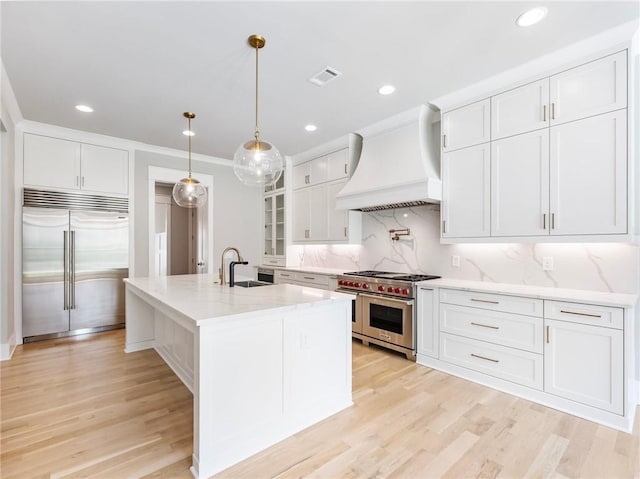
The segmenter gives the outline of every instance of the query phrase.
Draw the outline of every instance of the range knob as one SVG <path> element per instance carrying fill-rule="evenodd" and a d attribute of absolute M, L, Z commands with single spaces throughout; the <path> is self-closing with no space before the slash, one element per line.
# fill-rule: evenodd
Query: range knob
<path fill-rule="evenodd" d="M 387 292 L 391 293 L 393 292 L 393 288 L 392 287 L 388 287 L 387 290 Z"/>
<path fill-rule="evenodd" d="M 338 285 L 344 285 L 345 282 L 343 280 L 339 280 L 338 283 Z"/>
<path fill-rule="evenodd" d="M 363 283 L 362 286 L 363 289 L 369 289 L 369 285 L 365 283 Z"/>
<path fill-rule="evenodd" d="M 408 295 L 409 293 L 408 289 L 402 289 L 402 294 L 404 295 Z"/>
<path fill-rule="evenodd" d="M 361 288 L 359 287 L 361 286 L 359 282 L 357 282 L 353 285 L 357 288 Z"/>
<path fill-rule="evenodd" d="M 348 286 L 353 287 L 354 285 L 354 283 L 350 281 L 347 283 Z"/>
<path fill-rule="evenodd" d="M 398 294 L 400 293 L 400 288 L 396 287 L 394 290 L 395 293 Z"/>
<path fill-rule="evenodd" d="M 378 291 L 380 292 L 384 292 L 384 287 L 380 285 L 379 287 L 378 285 Z"/>

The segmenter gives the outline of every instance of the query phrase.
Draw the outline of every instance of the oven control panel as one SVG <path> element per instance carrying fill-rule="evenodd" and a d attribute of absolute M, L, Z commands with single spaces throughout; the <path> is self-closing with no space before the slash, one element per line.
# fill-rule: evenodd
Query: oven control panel
<path fill-rule="evenodd" d="M 386 281 L 382 283 L 374 280 L 369 280 L 365 281 L 361 280 L 343 279 L 338 279 L 338 285 L 343 288 L 358 291 L 375 293 L 386 296 L 393 296 L 409 298 L 413 298 L 413 286 L 409 283 L 397 284 L 401 282 L 393 282 L 393 283 Z"/>

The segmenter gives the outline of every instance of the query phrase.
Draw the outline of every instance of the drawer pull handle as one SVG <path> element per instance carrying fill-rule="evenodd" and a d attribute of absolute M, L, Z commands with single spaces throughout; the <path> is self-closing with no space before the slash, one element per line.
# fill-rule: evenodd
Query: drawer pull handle
<path fill-rule="evenodd" d="M 487 325 L 479 323 L 472 322 L 469 324 L 476 326 L 492 329 L 498 330 L 501 329 L 497 326 Z"/>
<path fill-rule="evenodd" d="M 487 303 L 492 304 L 499 304 L 499 302 L 497 301 L 486 300 L 480 299 L 471 298 L 470 301 L 477 302 Z"/>
<path fill-rule="evenodd" d="M 575 312 L 563 310 L 559 311 L 562 313 L 575 315 L 591 317 L 597 318 L 601 318 L 602 316 L 598 314 L 594 314 L 584 313 Z"/>
<path fill-rule="evenodd" d="M 499 363 L 499 360 L 486 357 L 472 353 L 470 355 L 473 357 L 489 361 L 496 363 Z"/>
<path fill-rule="evenodd" d="M 303 278 L 309 280 L 314 280 L 317 278 L 304 276 Z"/>

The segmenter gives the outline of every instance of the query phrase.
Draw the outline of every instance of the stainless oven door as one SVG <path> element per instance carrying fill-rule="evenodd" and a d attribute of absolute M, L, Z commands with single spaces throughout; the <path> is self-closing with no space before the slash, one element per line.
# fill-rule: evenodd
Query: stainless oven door
<path fill-rule="evenodd" d="M 350 290 L 339 288 L 335 291 L 351 295 L 353 299 L 352 302 L 352 333 L 362 334 L 362 320 L 360 312 L 358 309 L 360 307 L 360 303 L 357 299 L 358 294 Z"/>
<path fill-rule="evenodd" d="M 364 294 L 359 294 L 358 297 L 361 298 L 362 318 L 362 329 L 364 335 L 410 349 L 414 348 L 413 331 L 413 300 L 407 300 Z"/>

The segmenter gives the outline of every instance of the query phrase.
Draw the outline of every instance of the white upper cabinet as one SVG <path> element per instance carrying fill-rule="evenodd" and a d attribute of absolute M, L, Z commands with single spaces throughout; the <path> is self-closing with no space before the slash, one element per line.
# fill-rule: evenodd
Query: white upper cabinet
<path fill-rule="evenodd" d="M 491 98 L 491 136 L 494 140 L 543 128 L 549 127 L 549 112 L 548 108 L 549 98 L 549 78 L 507 91 Z"/>
<path fill-rule="evenodd" d="M 128 177 L 128 151 L 110 148 L 95 145 L 81 144 L 81 188 L 92 191 L 108 193 L 115 193 L 126 194 L 128 189 L 127 181 Z"/>
<path fill-rule="evenodd" d="M 445 153 L 442 162 L 443 190 L 441 211 L 442 219 L 442 237 L 478 237 L 489 236 L 490 232 L 490 147 L 489 142 L 481 145 Z"/>
<path fill-rule="evenodd" d="M 551 126 L 627 107 L 627 50 L 599 59 L 550 77 L 550 100 Z"/>
<path fill-rule="evenodd" d="M 349 172 L 349 148 L 344 148 L 299 164 L 293 167 L 293 235 L 292 242 L 297 243 L 359 243 L 361 239 L 361 212 L 335 209 L 336 195 L 345 186 Z"/>
<path fill-rule="evenodd" d="M 81 147 L 80 143 L 38 135 L 24 134 L 24 184 L 32 186 L 45 186 L 69 189 L 80 189 L 80 161 Z"/>
<path fill-rule="evenodd" d="M 510 238 L 514 241 L 555 241 L 557 236 L 574 241 L 581 237 L 586 240 L 615 241 L 630 234 L 634 224 L 629 224 L 629 210 L 634 192 L 629 186 L 640 187 L 630 180 L 631 165 L 628 156 L 627 59 L 628 51 L 624 50 L 524 85 L 497 94 L 486 100 L 443 113 L 442 174 L 442 238 L 461 238 L 460 242 L 470 241 L 463 238 Z M 489 117 L 491 128 L 490 153 L 482 148 L 460 146 L 481 140 Z M 490 163 L 485 172 L 482 162 L 471 158 L 482 153 Z M 490 217 L 490 232 L 484 227 Z M 490 170 L 490 181 L 484 178 Z"/>
<path fill-rule="evenodd" d="M 301 189 L 293 192 L 293 206 L 292 239 L 293 242 L 301 242 L 308 241 L 309 237 L 309 189 Z"/>
<path fill-rule="evenodd" d="M 293 167 L 293 188 L 296 189 L 315 185 L 323 183 L 327 181 L 327 156 L 323 156 L 313 160 L 302 163 Z"/>
<path fill-rule="evenodd" d="M 328 226 L 327 219 L 327 205 L 326 186 L 321 185 L 313 187 L 293 191 L 293 242 L 317 242 L 327 239 Z"/>
<path fill-rule="evenodd" d="M 451 151 L 483 143 L 490 141 L 490 99 L 485 99 L 445 113 L 442 118 L 442 147 L 443 151 Z"/>
<path fill-rule="evenodd" d="M 349 173 L 348 166 L 348 158 L 349 152 L 348 147 L 334 152 L 327 155 L 327 173 L 326 178 L 328 182 L 347 178 Z"/>
<path fill-rule="evenodd" d="M 623 234 L 627 232 L 627 114 L 625 109 L 550 128 L 550 193 L 551 235 Z"/>
<path fill-rule="evenodd" d="M 503 139 L 491 143 L 491 236 L 535 236 L 549 235 L 549 130 L 545 129 Z"/>
<path fill-rule="evenodd" d="M 346 183 L 346 181 L 340 181 L 336 183 L 331 183 L 327 185 L 327 200 L 328 222 L 328 240 L 348 240 L 349 210 L 338 210 L 335 208 L 336 202 L 336 194 L 342 189 Z"/>
<path fill-rule="evenodd" d="M 26 133 L 24 137 L 24 185 L 81 190 L 104 193 L 112 193 L 126 195 L 128 191 L 128 152 L 124 150 L 82 143 Z"/>

